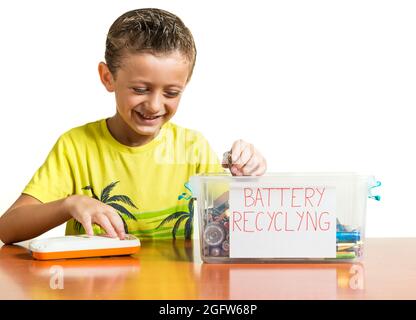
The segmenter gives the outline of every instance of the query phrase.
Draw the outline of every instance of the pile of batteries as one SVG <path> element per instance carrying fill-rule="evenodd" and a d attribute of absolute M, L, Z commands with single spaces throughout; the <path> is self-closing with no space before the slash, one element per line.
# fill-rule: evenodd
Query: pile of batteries
<path fill-rule="evenodd" d="M 221 196 L 217 198 L 212 208 L 205 209 L 205 213 L 202 221 L 203 223 L 203 256 L 222 257 L 229 257 L 229 221 L 230 211 L 229 213 L 228 191 Z"/>

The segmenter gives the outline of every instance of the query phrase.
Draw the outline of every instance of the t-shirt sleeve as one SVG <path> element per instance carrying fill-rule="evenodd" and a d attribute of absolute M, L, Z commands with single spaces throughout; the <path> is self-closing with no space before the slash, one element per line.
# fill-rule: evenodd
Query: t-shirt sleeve
<path fill-rule="evenodd" d="M 43 165 L 37 170 L 28 184 L 27 184 L 22 193 L 27 194 L 45 203 L 61 199 L 73 194 L 74 184 L 72 177 L 72 172 L 68 153 L 69 143 L 63 134 L 57 141 L 52 149 L 49 153 Z"/>
<path fill-rule="evenodd" d="M 222 167 L 221 162 L 217 155 L 203 135 L 199 133 L 198 138 L 200 147 L 199 156 L 199 161 L 196 170 L 196 174 L 205 173 L 224 173 L 225 169 Z"/>

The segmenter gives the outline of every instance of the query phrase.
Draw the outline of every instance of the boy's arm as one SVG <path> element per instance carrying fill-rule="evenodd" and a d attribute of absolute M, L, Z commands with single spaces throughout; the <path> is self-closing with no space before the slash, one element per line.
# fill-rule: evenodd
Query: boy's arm
<path fill-rule="evenodd" d="M 22 194 L 16 201 L 0 218 L 0 240 L 6 244 L 10 244 L 21 241 L 33 238 L 65 222 L 71 218 L 71 216 L 65 206 L 65 199 L 63 199 L 51 202 L 45 204 L 33 197 L 25 194 Z"/>
<path fill-rule="evenodd" d="M 114 208 L 97 200 L 81 195 L 74 195 L 58 200 L 46 203 L 43 203 L 35 198 L 25 194 L 22 194 L 0 219 L 0 240 L 6 244 L 10 244 L 21 241 L 34 238 L 51 229 L 62 224 L 71 218 L 78 220 L 83 226 L 88 235 L 94 235 L 92 224 L 96 223 L 101 226 L 109 236 L 124 239 L 125 235 L 123 221 Z"/>

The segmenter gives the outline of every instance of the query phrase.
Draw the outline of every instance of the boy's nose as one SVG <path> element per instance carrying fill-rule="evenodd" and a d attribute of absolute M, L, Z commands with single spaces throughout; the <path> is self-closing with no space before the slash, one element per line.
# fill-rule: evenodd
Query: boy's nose
<path fill-rule="evenodd" d="M 159 96 L 161 95 L 157 93 L 154 93 L 149 96 L 149 98 L 146 110 L 150 113 L 157 113 L 161 110 L 163 109 L 163 97 Z"/>

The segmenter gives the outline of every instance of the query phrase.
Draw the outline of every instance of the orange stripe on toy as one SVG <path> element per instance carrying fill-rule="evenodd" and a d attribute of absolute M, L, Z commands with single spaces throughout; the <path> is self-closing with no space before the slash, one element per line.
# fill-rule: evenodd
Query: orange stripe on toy
<path fill-rule="evenodd" d="M 137 253 L 140 249 L 139 245 L 138 247 L 114 248 L 104 249 L 82 250 L 71 251 L 51 252 L 32 252 L 33 257 L 38 260 L 52 260 L 56 259 L 77 258 L 95 257 L 102 256 L 110 256 L 125 255 L 129 255 Z"/>

